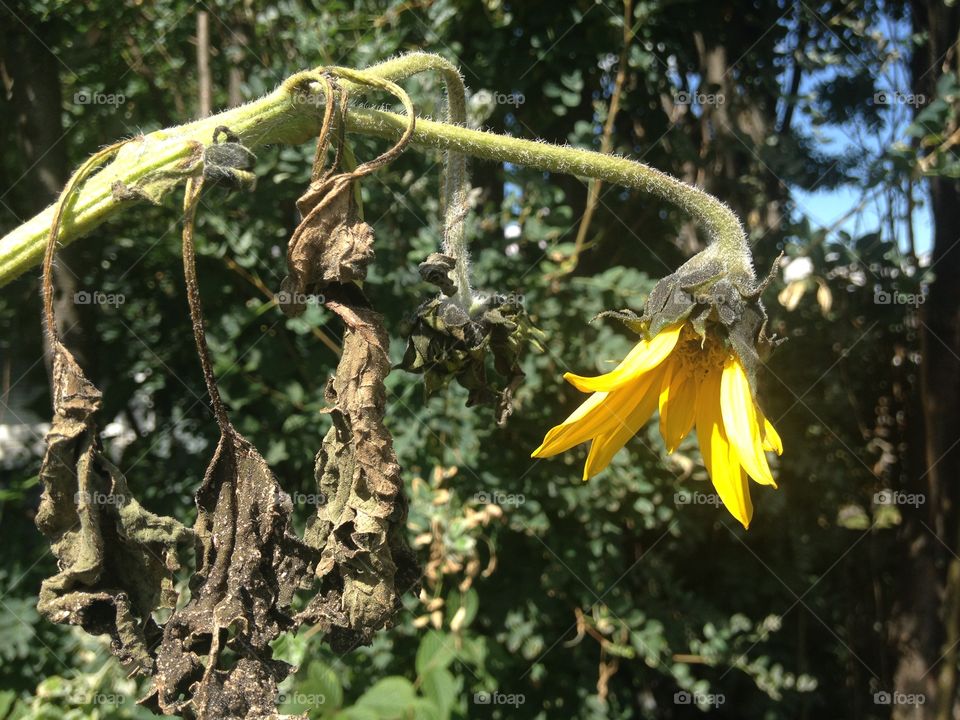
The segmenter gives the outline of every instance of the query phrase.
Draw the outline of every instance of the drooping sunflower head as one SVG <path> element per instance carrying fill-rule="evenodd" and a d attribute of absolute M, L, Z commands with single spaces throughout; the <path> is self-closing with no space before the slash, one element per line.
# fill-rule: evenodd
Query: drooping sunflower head
<path fill-rule="evenodd" d="M 645 425 L 655 410 L 659 410 L 661 435 L 671 453 L 695 427 L 705 467 L 723 504 L 747 528 L 753 513 L 747 478 L 762 484 L 777 487 L 764 452 L 782 453 L 782 441 L 756 401 L 755 380 L 760 357 L 774 342 L 763 334 L 766 317 L 759 302 L 760 285 L 746 287 L 716 274 L 711 266 L 694 268 L 694 275 L 686 265 L 675 274 L 659 282 L 650 297 L 643 317 L 616 314 L 642 336 L 639 342 L 613 371 L 593 378 L 567 373 L 564 379 L 591 396 L 561 424 L 551 429 L 532 457 L 550 457 L 589 440 L 591 444 L 583 474 L 584 481 L 605 469 L 619 449 Z"/>

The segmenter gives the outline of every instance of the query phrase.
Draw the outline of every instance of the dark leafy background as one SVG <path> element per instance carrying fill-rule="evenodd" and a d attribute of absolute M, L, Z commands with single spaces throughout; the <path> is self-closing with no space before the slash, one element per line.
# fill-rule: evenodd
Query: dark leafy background
<path fill-rule="evenodd" d="M 669 458 L 652 423 L 589 485 L 579 482 L 583 451 L 534 462 L 528 453 L 581 399 L 559 376 L 608 368 L 631 344 L 623 328 L 590 319 L 607 308 L 640 310 L 646 292 L 701 245 L 695 229 L 674 207 L 605 185 L 576 267 L 570 261 L 586 197 L 585 182 L 511 166 L 473 163 L 474 207 L 468 225 L 478 289 L 519 294 L 546 342 L 523 361 L 526 378 L 507 428 L 496 427 L 490 408 L 466 409 L 460 387 L 427 399 L 419 377 L 398 370 L 390 376 L 388 418 L 412 498 L 410 533 L 426 570 L 422 597 L 409 596 L 396 625 L 370 646 L 339 657 L 310 631 L 278 642 L 277 654 L 301 666 L 283 699 L 287 710 L 323 717 L 685 718 L 708 714 L 728 718 L 882 718 L 913 709 L 877 703 L 875 693 L 901 688 L 918 606 L 907 549 L 954 536 L 905 508 L 877 502 L 878 491 L 911 489 L 925 474 L 920 378 L 922 319 L 915 305 L 877 302 L 878 292 L 921 293 L 930 279 L 910 225 L 912 207 L 929 199 L 916 165 L 954 129 L 956 77 L 924 56 L 926 4 L 891 2 L 637 2 L 631 11 L 631 42 L 623 49 L 623 6 L 614 0 L 505 2 L 490 0 L 203 2 L 0 2 L 4 94 L 0 112 L 0 230 L 7 231 L 48 203 L 71 167 L 108 141 L 189 120 L 197 115 L 196 24 L 199 11 L 210 15 L 214 109 L 256 98 L 299 69 L 332 63 L 360 67 L 415 48 L 436 51 L 460 65 L 471 92 L 471 122 L 517 136 L 599 149 L 611 94 L 620 93 L 610 148 L 705 187 L 731 205 L 746 222 L 759 268 L 781 253 L 810 260 L 812 273 L 788 286 L 780 279 L 766 293 L 774 330 L 789 338 L 762 375 L 765 408 L 785 439 L 777 492 L 755 486 L 756 519 L 747 533 L 721 508 L 688 502 L 711 491 L 692 440 Z M 77 290 L 122 294 L 121 306 L 71 305 L 61 310 L 89 373 L 104 393 L 109 448 L 136 494 L 153 510 L 193 521 L 192 497 L 218 436 L 190 335 L 179 259 L 179 195 L 156 207 L 137 205 L 61 254 L 61 280 Z M 297 502 L 298 524 L 311 513 L 313 457 L 326 428 L 322 387 L 335 364 L 340 327 L 321 307 L 287 320 L 271 300 L 283 277 L 285 241 L 297 221 L 294 202 L 309 180 L 311 146 L 259 149 L 256 192 L 205 196 L 198 225 L 198 268 L 217 374 L 235 424 L 258 447 Z M 0 291 L 2 426 L 23 433 L 23 452 L 4 444 L 0 488 L 0 718 L 130 718 L 150 715 L 134 704 L 142 690 L 110 657 L 102 640 L 40 620 L 33 607 L 40 581 L 56 569 L 35 527 L 40 443 L 50 411 L 35 270 Z M 363 183 L 364 213 L 378 235 L 368 294 L 387 318 L 395 363 L 403 356 L 402 325 L 431 291 L 415 268 L 439 244 L 439 154 L 411 151 Z M 837 189 L 864 199 L 856 232 L 819 225 L 795 195 L 800 190 Z M 442 113 L 442 87 L 435 77 L 406 83 L 422 115 Z M 878 103 L 877 91 L 919 92 L 911 76 L 931 89 L 916 123 L 910 105 Z M 941 177 L 957 176 L 949 147 L 926 169 Z M 380 141 L 351 137 L 356 156 L 369 159 L 386 147 Z M 722 104 L 679 102 L 683 94 L 724 95 Z M 96 93 L 124 97 L 118 105 L 82 102 Z M 614 85 L 622 51 L 626 64 L 622 89 Z"/>

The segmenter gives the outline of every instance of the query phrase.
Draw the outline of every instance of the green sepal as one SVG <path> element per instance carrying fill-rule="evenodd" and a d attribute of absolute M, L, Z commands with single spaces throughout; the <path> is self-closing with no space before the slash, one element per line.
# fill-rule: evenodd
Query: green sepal
<path fill-rule="evenodd" d="M 660 280 L 652 290 L 639 317 L 630 310 L 604 312 L 597 316 L 617 319 L 643 338 L 649 340 L 667 328 L 687 322 L 703 340 L 709 335 L 721 340 L 738 358 L 746 371 L 754 396 L 759 368 L 782 339 L 766 336 L 767 314 L 759 296 L 775 276 L 778 263 L 774 263 L 768 276 L 759 282 L 738 264 L 732 269 L 727 269 L 721 255 L 711 246 L 690 259 L 676 271 Z"/>

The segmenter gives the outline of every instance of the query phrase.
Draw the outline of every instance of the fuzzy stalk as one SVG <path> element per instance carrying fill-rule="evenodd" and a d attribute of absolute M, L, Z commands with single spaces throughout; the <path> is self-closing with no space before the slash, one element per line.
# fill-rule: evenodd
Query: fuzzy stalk
<path fill-rule="evenodd" d="M 299 101 L 303 85 L 312 73 L 295 74 L 269 95 L 242 106 L 191 123 L 162 130 L 129 141 L 111 163 L 84 183 L 63 223 L 58 241 L 62 247 L 85 235 L 143 197 L 155 201 L 199 171 L 202 149 L 211 143 L 217 126 L 227 126 L 250 149 L 266 144 L 300 144 L 316 136 L 322 117 L 315 104 Z M 674 204 L 698 221 L 710 240 L 733 267 L 750 267 L 750 255 L 744 231 L 736 215 L 717 198 L 640 162 L 596 152 L 503 136 L 444 122 L 418 119 L 412 142 L 415 146 L 600 180 L 636 189 Z M 40 263 L 54 212 L 52 205 L 0 239 L 0 287 Z M 346 118 L 350 131 L 393 139 L 400 137 L 407 125 L 405 116 L 365 107 L 352 107 Z M 367 68 L 362 73 L 396 81 L 427 70 L 444 69 L 446 61 L 416 52 Z M 353 98 L 364 94 L 368 89 L 352 83 L 350 93 Z"/>

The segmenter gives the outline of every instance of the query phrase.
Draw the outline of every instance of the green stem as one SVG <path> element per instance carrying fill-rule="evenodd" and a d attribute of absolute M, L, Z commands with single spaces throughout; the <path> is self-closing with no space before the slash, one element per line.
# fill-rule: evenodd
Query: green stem
<path fill-rule="evenodd" d="M 546 171 L 597 179 L 639 190 L 665 200 L 679 207 L 701 223 L 711 244 L 717 244 L 722 251 L 738 256 L 749 255 L 749 248 L 743 228 L 735 213 L 717 198 L 649 166 L 626 158 L 591 151 L 527 140 L 420 119 L 410 141 L 417 146 L 456 150 L 476 158 L 522 165 Z M 395 140 L 407 125 L 402 115 L 365 108 L 354 108 L 347 118 L 348 130 Z"/>
<path fill-rule="evenodd" d="M 315 103 L 304 103 L 297 90 L 308 77 L 293 76 L 271 94 L 248 104 L 199 121 L 159 131 L 132 140 L 119 151 L 114 161 L 85 182 L 63 222 L 58 242 L 64 247 L 120 212 L 137 196 L 156 200 L 197 170 L 202 148 L 210 144 L 216 127 L 226 125 L 251 149 L 264 144 L 300 144 L 317 135 L 321 119 Z M 736 215 L 724 203 L 696 188 L 638 162 L 601 153 L 513 138 L 419 118 L 412 141 L 417 146 L 596 179 L 633 188 L 673 203 L 699 221 L 711 241 L 727 256 L 749 257 L 745 234 Z M 0 239 L 0 287 L 40 263 L 55 209 L 51 206 Z M 348 130 L 396 140 L 408 124 L 403 115 L 355 106 L 348 114 Z M 366 69 L 364 73 L 395 81 L 429 69 L 444 68 L 446 64 L 415 52 Z M 363 86 L 351 85 L 352 98 L 367 92 Z"/>

